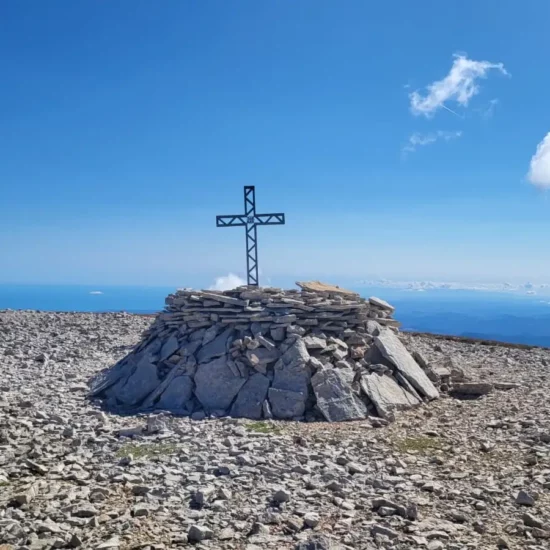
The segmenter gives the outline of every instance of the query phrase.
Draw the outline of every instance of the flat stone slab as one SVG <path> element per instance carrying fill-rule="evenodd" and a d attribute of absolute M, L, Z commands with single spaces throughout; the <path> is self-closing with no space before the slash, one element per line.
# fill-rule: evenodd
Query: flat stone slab
<path fill-rule="evenodd" d="M 388 329 L 381 331 L 379 335 L 375 338 L 375 344 L 385 358 L 391 362 L 395 367 L 411 384 L 419 393 L 429 399 L 434 399 L 439 397 L 439 392 L 396 335 Z"/>
<path fill-rule="evenodd" d="M 227 348 L 227 342 L 233 332 L 233 328 L 228 328 L 207 344 L 198 351 L 196 356 L 198 363 L 205 363 L 216 357 L 218 357 L 226 354 Z"/>
<path fill-rule="evenodd" d="M 455 384 L 452 389 L 453 394 L 468 396 L 481 396 L 485 395 L 489 393 L 494 390 L 494 385 L 490 383 L 480 382 L 469 382 L 463 383 Z"/>
<path fill-rule="evenodd" d="M 297 339 L 289 348 L 276 363 L 274 367 L 274 371 L 273 388 L 296 392 L 300 392 L 307 396 L 310 377 L 309 363 L 310 357 L 302 339 Z"/>
<path fill-rule="evenodd" d="M 129 372 L 130 366 L 128 365 L 129 361 L 129 357 L 125 357 L 111 368 L 103 371 L 94 376 L 90 383 L 90 396 L 93 397 L 107 390 L 121 380 L 122 377 Z"/>
<path fill-rule="evenodd" d="M 220 293 L 211 293 L 203 291 L 201 293 L 202 298 L 205 299 L 232 305 L 242 307 L 249 305 L 247 301 L 232 297 L 226 296 Z"/>
<path fill-rule="evenodd" d="M 277 361 L 280 355 L 279 351 L 275 349 L 270 350 L 265 348 L 259 348 L 252 350 L 247 350 L 245 355 L 252 366 L 261 365 L 268 365 Z"/>
<path fill-rule="evenodd" d="M 262 416 L 262 406 L 267 394 L 270 382 L 268 378 L 262 374 L 258 373 L 251 376 L 240 390 L 231 408 L 230 415 L 236 418 L 240 417 L 254 419 L 260 419 Z"/>
<path fill-rule="evenodd" d="M 314 336 L 307 336 L 303 338 L 304 342 L 305 345 L 307 349 L 323 349 L 327 347 L 327 342 L 325 339 Z"/>
<path fill-rule="evenodd" d="M 305 411 L 305 405 L 307 397 L 305 393 L 279 389 L 271 387 L 268 392 L 269 402 L 271 406 L 271 410 L 274 418 L 283 419 L 289 419 L 302 416 Z"/>
<path fill-rule="evenodd" d="M 162 346 L 160 353 L 160 357 L 159 360 L 163 360 L 168 358 L 176 352 L 180 346 L 177 336 L 173 333 L 165 342 Z"/>
<path fill-rule="evenodd" d="M 157 403 L 157 408 L 161 408 L 167 410 L 176 410 L 178 411 L 184 408 L 186 404 L 190 401 L 193 395 L 194 383 L 192 377 L 185 375 L 180 375 L 173 378 L 160 397 L 159 401 Z"/>
<path fill-rule="evenodd" d="M 312 377 L 311 382 L 317 401 L 317 406 L 325 418 L 330 422 L 337 422 L 363 419 L 367 417 L 367 410 L 365 405 L 357 395 L 351 390 L 349 377 L 348 378 L 337 370 L 333 369 L 321 369 Z M 353 379 L 353 371 L 350 371 Z"/>
<path fill-rule="evenodd" d="M 387 302 L 379 298 L 375 297 L 370 297 L 369 299 L 369 303 L 379 308 L 387 311 L 391 313 L 393 313 L 395 309 L 394 306 L 391 305 Z"/>
<path fill-rule="evenodd" d="M 358 293 L 353 291 L 341 288 L 338 286 L 320 282 L 321 281 L 309 281 L 307 282 L 296 282 L 296 285 L 304 290 L 314 292 L 324 292 L 334 294 L 338 294 L 345 295 L 351 297 L 359 297 Z"/>
<path fill-rule="evenodd" d="M 207 412 L 216 411 L 227 410 L 235 397 L 246 381 L 246 379 L 235 376 L 229 367 L 226 355 L 215 359 L 208 363 L 200 364 L 197 369 L 194 379 L 196 386 L 195 391 L 195 395 L 203 407 Z"/>
<path fill-rule="evenodd" d="M 158 378 L 156 365 L 149 360 L 148 356 L 144 356 L 138 363 L 134 371 L 126 380 L 122 380 L 108 392 L 119 401 L 128 406 L 133 406 L 138 404 L 158 386 L 160 382 Z"/>
<path fill-rule="evenodd" d="M 385 374 L 372 373 L 367 375 L 362 376 L 360 384 L 363 391 L 369 398 L 375 406 L 380 417 L 393 421 L 395 411 L 404 410 L 409 409 L 420 404 L 419 400 L 400 385 L 392 376 Z"/>

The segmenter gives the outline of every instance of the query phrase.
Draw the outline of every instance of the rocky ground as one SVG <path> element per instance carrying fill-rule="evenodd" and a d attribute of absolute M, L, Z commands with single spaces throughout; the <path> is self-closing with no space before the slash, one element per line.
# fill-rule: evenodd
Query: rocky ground
<path fill-rule="evenodd" d="M 0 311 L 0 549 L 90 548 L 94 549 L 167 548 L 274 549 L 324 550 L 330 548 L 374 549 L 378 548 L 444 550 L 515 548 L 544 549 L 550 546 L 550 350 L 516 348 L 441 340 L 426 336 L 402 335 L 405 345 L 431 361 L 451 355 L 473 380 L 517 383 L 521 386 L 467 401 L 446 397 L 403 414 L 392 425 L 378 419 L 340 424 L 243 421 L 231 419 L 195 421 L 160 416 L 118 417 L 105 413 L 85 399 L 89 377 L 127 354 L 153 318 L 118 314 L 64 314 Z"/>

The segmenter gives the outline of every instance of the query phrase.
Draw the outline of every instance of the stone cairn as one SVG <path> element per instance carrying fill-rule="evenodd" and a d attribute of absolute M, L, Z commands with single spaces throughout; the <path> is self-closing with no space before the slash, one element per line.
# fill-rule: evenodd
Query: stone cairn
<path fill-rule="evenodd" d="M 166 298 L 166 306 L 130 354 L 91 380 L 91 396 L 102 399 L 107 409 L 128 413 L 165 411 L 198 419 L 225 416 L 261 419 L 326 420 L 333 422 L 362 419 L 372 415 L 392 420 L 396 411 L 413 407 L 438 396 L 438 391 L 424 371 L 401 343 L 396 333 L 399 324 L 391 317 L 394 307 L 377 298 L 363 299 L 356 293 L 318 282 L 297 283 L 301 290 L 284 290 L 273 288 L 242 287 L 225 292 L 180 290 Z"/>

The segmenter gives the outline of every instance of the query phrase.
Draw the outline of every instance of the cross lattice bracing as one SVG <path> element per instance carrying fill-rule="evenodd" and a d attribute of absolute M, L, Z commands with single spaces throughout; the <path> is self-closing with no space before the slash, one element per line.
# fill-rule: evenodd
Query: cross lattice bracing
<path fill-rule="evenodd" d="M 244 226 L 246 229 L 246 251 L 247 273 L 247 284 L 250 286 L 259 286 L 258 267 L 258 255 L 257 226 L 262 225 L 281 225 L 285 224 L 285 215 L 280 213 L 256 214 L 255 195 L 255 186 L 244 186 L 244 215 L 222 215 L 216 217 L 216 223 L 217 227 L 225 227 Z"/>

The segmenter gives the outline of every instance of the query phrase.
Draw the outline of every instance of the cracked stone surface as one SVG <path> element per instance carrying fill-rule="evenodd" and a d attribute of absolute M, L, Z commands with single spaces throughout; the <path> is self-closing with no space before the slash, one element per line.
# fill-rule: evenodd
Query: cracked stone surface
<path fill-rule="evenodd" d="M 377 417 L 342 423 L 278 421 L 207 417 L 201 421 L 160 413 L 119 416 L 107 412 L 87 398 L 88 380 L 129 353 L 153 318 L 123 314 L 84 314 L 3 311 L 0 315 L 0 542 L 1 550 L 70 548 L 95 549 L 152 549 L 207 548 L 227 550 L 290 549 L 496 550 L 500 548 L 542 550 L 550 547 L 550 350 L 484 345 L 409 334 L 398 335 L 404 346 L 442 388 L 448 384 L 488 384 L 483 392 L 455 395 L 442 390 L 441 398 L 399 413 L 393 423 Z M 277 328 L 265 337 L 280 342 Z M 381 363 L 374 370 L 384 377 L 387 366 Z M 258 410 L 259 397 L 250 400 Z"/>

